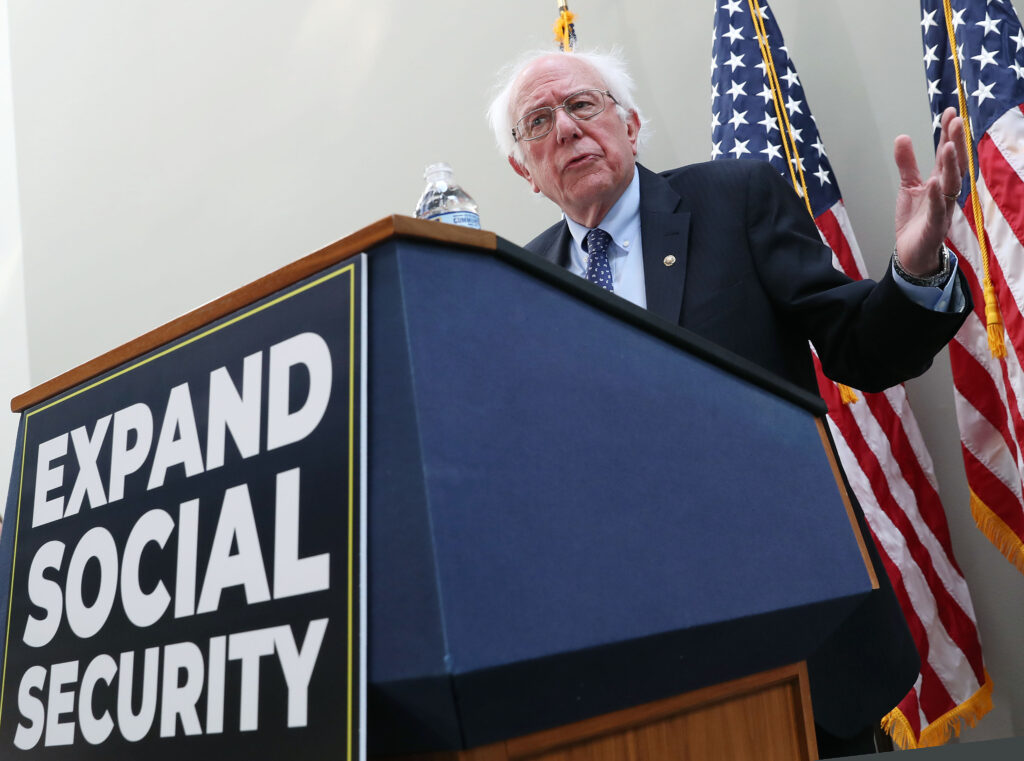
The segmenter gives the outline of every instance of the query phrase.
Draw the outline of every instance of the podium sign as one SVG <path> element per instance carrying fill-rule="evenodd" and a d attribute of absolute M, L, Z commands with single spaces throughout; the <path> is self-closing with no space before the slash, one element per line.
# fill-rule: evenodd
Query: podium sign
<path fill-rule="evenodd" d="M 0 753 L 7 759 L 156 759 L 296 756 L 350 758 L 359 752 L 363 610 L 359 567 L 364 495 L 361 486 L 365 257 L 357 257 L 300 282 L 26 411 L 15 471 L 20 471 L 15 511 L 8 511 L 4 542 L 14 542 L 0 699 Z"/>

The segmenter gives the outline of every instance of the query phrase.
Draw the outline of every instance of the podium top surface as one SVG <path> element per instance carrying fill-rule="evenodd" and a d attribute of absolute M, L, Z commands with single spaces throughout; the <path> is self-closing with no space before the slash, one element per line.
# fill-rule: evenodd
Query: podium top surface
<path fill-rule="evenodd" d="M 323 248 L 201 306 L 12 398 L 11 411 L 21 412 L 91 379 L 326 268 L 391 239 L 411 239 L 476 250 L 499 257 L 571 292 L 585 300 L 761 387 L 820 416 L 825 414 L 826 406 L 820 398 L 699 336 L 658 318 L 642 308 L 588 284 L 559 267 L 490 232 L 391 214 Z"/>

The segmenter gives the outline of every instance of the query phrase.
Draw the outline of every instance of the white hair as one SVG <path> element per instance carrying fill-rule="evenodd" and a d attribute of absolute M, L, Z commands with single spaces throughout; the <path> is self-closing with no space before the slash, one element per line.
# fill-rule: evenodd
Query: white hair
<path fill-rule="evenodd" d="M 565 53 L 561 51 L 536 50 L 528 52 L 511 64 L 503 68 L 499 74 L 497 92 L 486 113 L 497 144 L 503 155 L 512 157 L 521 164 L 524 158 L 521 145 L 515 141 L 512 131 L 515 122 L 521 115 L 512 114 L 510 109 L 516 93 L 516 81 L 526 68 L 541 58 L 566 55 L 582 61 L 594 69 L 616 101 L 618 114 L 625 122 L 630 112 L 636 112 L 640 122 L 638 145 L 643 143 L 647 135 L 647 127 L 634 98 L 635 83 L 621 54 L 616 49 L 606 53 L 597 51 Z"/>

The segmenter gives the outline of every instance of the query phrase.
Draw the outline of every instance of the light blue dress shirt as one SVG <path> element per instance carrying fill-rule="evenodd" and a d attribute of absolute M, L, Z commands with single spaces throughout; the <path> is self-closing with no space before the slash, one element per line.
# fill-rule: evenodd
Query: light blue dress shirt
<path fill-rule="evenodd" d="M 645 309 L 646 297 L 640 219 L 640 191 L 638 170 L 634 167 L 634 176 L 626 190 L 601 221 L 598 226 L 610 235 L 612 240 L 608 253 L 615 294 Z M 943 312 L 959 312 L 965 304 L 956 276 L 958 265 L 955 254 L 950 250 L 951 275 L 944 288 L 914 285 L 908 282 L 893 269 L 895 283 L 908 298 L 927 309 Z M 590 229 L 565 216 L 572 239 L 569 270 L 579 276 L 584 277 L 587 270 L 587 256 L 581 245 Z"/>

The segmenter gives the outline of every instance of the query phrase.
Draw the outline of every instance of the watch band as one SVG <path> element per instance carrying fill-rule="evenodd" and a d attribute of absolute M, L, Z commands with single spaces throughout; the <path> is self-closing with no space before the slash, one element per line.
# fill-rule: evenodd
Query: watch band
<path fill-rule="evenodd" d="M 941 266 L 938 272 L 924 277 L 915 276 L 906 272 L 901 264 L 894 246 L 892 257 L 893 266 L 900 277 L 910 284 L 919 286 L 944 287 L 948 281 L 951 273 L 951 263 L 949 249 L 943 244 L 940 248 Z"/>

